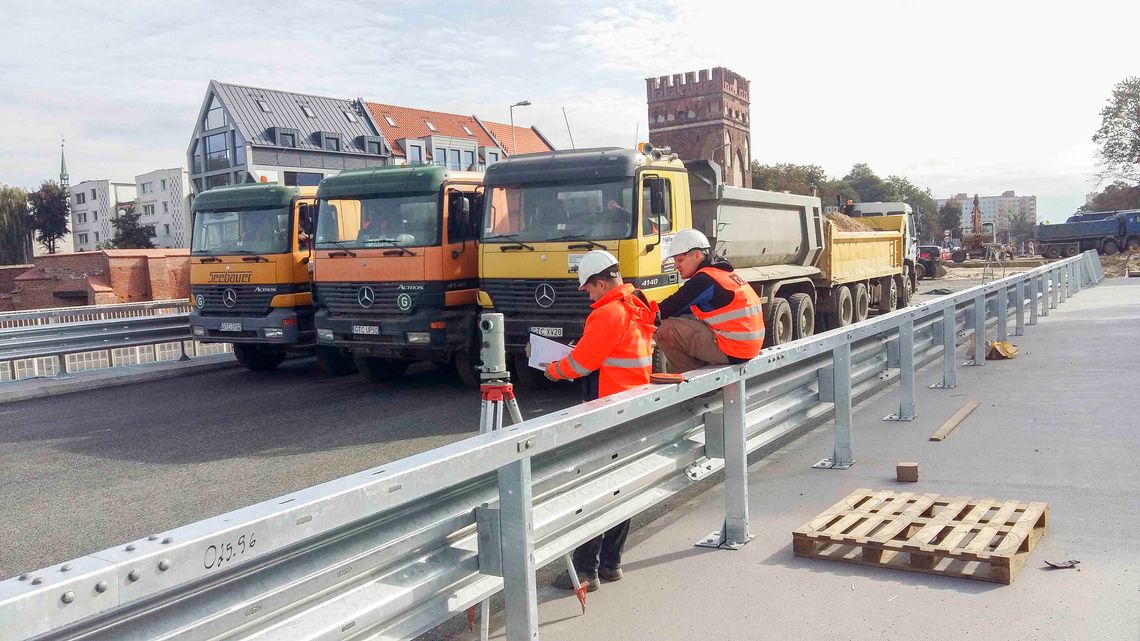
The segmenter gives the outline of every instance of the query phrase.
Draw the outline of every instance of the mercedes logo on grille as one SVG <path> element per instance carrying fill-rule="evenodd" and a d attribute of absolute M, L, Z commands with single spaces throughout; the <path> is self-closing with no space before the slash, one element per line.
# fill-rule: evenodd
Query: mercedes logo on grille
<path fill-rule="evenodd" d="M 373 306 L 376 296 L 374 290 L 368 286 L 359 288 L 357 297 L 359 305 L 363 308 L 369 308 Z"/>
<path fill-rule="evenodd" d="M 534 295 L 537 304 L 544 309 L 550 307 L 555 303 L 556 293 L 553 287 L 547 283 L 543 283 L 536 288 Z"/>
<path fill-rule="evenodd" d="M 233 308 L 237 302 L 237 294 L 235 290 L 231 288 L 228 288 L 223 291 L 222 297 L 222 301 L 226 308 Z"/>

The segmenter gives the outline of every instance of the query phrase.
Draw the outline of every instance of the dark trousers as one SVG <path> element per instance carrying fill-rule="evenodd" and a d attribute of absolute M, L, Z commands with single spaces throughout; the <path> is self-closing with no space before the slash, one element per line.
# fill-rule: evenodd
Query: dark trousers
<path fill-rule="evenodd" d="M 580 574 L 593 576 L 597 574 L 600 565 L 610 568 L 620 568 L 623 549 L 630 529 L 630 521 L 626 520 L 602 534 L 576 548 L 572 558 L 576 571 Z"/>

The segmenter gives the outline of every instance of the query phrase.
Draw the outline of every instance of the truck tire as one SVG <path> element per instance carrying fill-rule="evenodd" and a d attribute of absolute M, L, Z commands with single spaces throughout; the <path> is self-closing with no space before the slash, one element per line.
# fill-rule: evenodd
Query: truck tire
<path fill-rule="evenodd" d="M 915 268 L 916 280 L 920 281 L 926 278 L 926 271 L 925 267 L 922 263 L 918 263 Z"/>
<path fill-rule="evenodd" d="M 854 285 L 853 292 L 853 314 L 852 321 L 857 323 L 867 319 L 869 312 L 869 303 L 870 297 L 868 288 L 865 283 L 859 282 Z"/>
<path fill-rule="evenodd" d="M 1105 255 L 1113 255 L 1118 254 L 1120 250 L 1119 246 L 1116 241 L 1112 240 L 1106 240 L 1102 246 L 1102 250 Z"/>
<path fill-rule="evenodd" d="M 1063 255 L 1066 257 L 1071 257 L 1076 255 L 1079 251 L 1076 245 L 1069 245 L 1064 248 Z"/>
<path fill-rule="evenodd" d="M 1052 259 L 1056 259 L 1060 256 L 1060 252 L 1056 246 L 1050 246 L 1046 249 L 1044 254 L 1046 258 Z"/>
<path fill-rule="evenodd" d="M 463 385 L 470 388 L 478 389 L 481 384 L 481 373 L 478 368 L 481 364 L 480 358 L 471 354 L 466 350 L 462 350 L 455 353 L 453 360 L 453 364 L 455 371 Z"/>
<path fill-rule="evenodd" d="M 336 377 L 352 374 L 357 372 L 356 364 L 351 355 L 341 348 L 322 346 L 317 346 L 316 351 L 316 358 L 319 370 L 325 375 Z"/>
<path fill-rule="evenodd" d="M 787 299 L 778 296 L 768 308 L 765 319 L 765 346 L 769 347 L 783 344 L 791 340 L 793 328 L 793 322 L 792 309 Z"/>
<path fill-rule="evenodd" d="M 909 306 L 911 300 L 914 292 L 912 284 L 908 276 L 904 275 L 896 281 L 901 280 L 898 284 L 899 292 L 897 304 L 897 308 L 904 308 Z"/>
<path fill-rule="evenodd" d="M 828 315 L 828 326 L 833 329 L 849 325 L 853 322 L 854 314 L 854 303 L 851 290 L 846 286 L 837 286 L 832 293 L 832 308 Z"/>
<path fill-rule="evenodd" d="M 367 380 L 374 382 L 385 382 L 397 379 L 405 372 L 410 362 L 406 360 L 363 356 L 357 355 L 354 360 L 359 371 Z"/>
<path fill-rule="evenodd" d="M 955 263 L 959 264 L 963 263 L 967 260 L 968 256 L 967 251 L 959 249 L 955 250 L 951 253 L 951 260 Z"/>
<path fill-rule="evenodd" d="M 270 371 L 278 367 L 283 361 L 286 355 L 284 351 L 266 349 L 261 346 L 248 344 L 235 344 L 233 347 L 236 360 L 249 371 L 254 372 Z"/>
<path fill-rule="evenodd" d="M 885 276 L 880 279 L 879 286 L 880 287 L 878 305 L 877 309 L 881 313 L 889 313 L 896 310 L 899 298 L 898 286 L 896 278 L 892 276 Z"/>
<path fill-rule="evenodd" d="M 792 340 L 813 336 L 815 327 L 815 317 L 814 304 L 810 295 L 803 293 L 795 293 L 788 298 L 792 316 Z"/>

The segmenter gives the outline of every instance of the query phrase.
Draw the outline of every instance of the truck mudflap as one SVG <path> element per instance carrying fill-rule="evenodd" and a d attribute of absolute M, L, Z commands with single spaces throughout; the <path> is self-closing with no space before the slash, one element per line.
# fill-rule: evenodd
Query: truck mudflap
<path fill-rule="evenodd" d="M 342 348 L 359 355 L 406 360 L 447 361 L 457 352 L 477 350 L 476 321 L 479 308 L 472 306 L 459 310 L 438 311 L 421 309 L 412 314 L 331 315 L 327 309 L 318 310 L 315 319 L 318 345 Z"/>
<path fill-rule="evenodd" d="M 298 307 L 296 308 L 273 308 L 267 316 L 255 317 L 204 315 L 197 309 L 189 313 L 189 322 L 192 336 L 195 340 L 206 343 L 224 343 L 308 346 L 314 344 L 315 335 L 314 322 L 315 307 Z"/>

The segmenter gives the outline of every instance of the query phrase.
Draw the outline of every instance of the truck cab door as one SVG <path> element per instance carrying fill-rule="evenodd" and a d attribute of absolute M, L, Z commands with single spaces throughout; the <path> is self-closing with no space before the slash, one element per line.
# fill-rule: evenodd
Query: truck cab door
<path fill-rule="evenodd" d="M 638 203 L 637 260 L 635 285 L 644 291 L 647 297 L 653 300 L 660 300 L 673 291 L 679 280 L 671 259 L 667 258 L 672 239 L 678 229 L 675 182 L 672 173 L 661 174 L 644 173 L 640 176 L 638 193 L 640 197 Z"/>
<path fill-rule="evenodd" d="M 450 306 L 475 302 L 475 297 L 478 286 L 478 254 L 475 242 L 478 232 L 478 216 L 482 209 L 483 192 L 464 185 L 463 189 L 449 187 L 444 194 L 442 261 L 443 265 L 442 274 L 444 282 L 446 305 Z"/>

